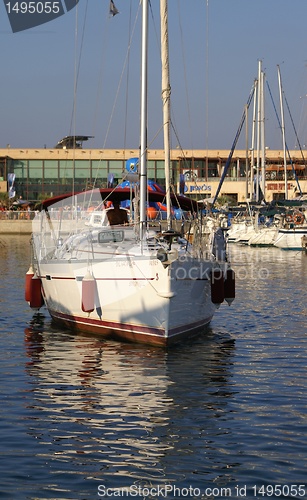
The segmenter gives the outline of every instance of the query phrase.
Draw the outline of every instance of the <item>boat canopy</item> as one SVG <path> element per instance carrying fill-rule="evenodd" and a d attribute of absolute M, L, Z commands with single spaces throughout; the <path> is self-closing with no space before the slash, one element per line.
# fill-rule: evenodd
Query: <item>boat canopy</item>
<path fill-rule="evenodd" d="M 299 207 L 305 205 L 307 203 L 301 200 L 277 200 L 276 203 L 277 206 L 288 207 Z"/>
<path fill-rule="evenodd" d="M 101 201 L 123 201 L 135 197 L 134 189 L 128 188 L 122 188 L 118 186 L 114 189 L 108 188 L 103 188 L 94 190 L 96 193 L 100 193 Z M 93 190 L 88 190 L 74 193 L 68 193 L 47 199 L 42 202 L 42 207 L 45 211 L 54 204 L 77 196 L 85 202 L 89 202 L 92 198 L 93 194 Z M 172 205 L 186 211 L 197 212 L 197 201 L 185 196 L 171 194 Z M 165 203 L 165 192 L 159 191 L 152 191 L 148 190 L 148 202 L 156 202 Z"/>

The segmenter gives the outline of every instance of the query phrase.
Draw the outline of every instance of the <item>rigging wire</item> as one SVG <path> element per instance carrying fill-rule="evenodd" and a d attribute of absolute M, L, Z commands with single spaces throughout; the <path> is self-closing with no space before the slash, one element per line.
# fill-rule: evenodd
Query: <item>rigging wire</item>
<path fill-rule="evenodd" d="M 185 86 L 185 90 L 187 106 L 187 110 L 189 126 L 190 134 L 191 148 L 193 152 L 194 149 L 192 127 L 190 103 L 188 88 L 187 81 L 187 76 L 186 61 L 184 49 L 183 36 L 183 31 L 181 19 L 180 3 L 178 2 L 177 1 L 178 10 L 179 24 L 180 36 L 181 46 L 183 65 L 183 69 Z M 191 154 L 194 156 L 194 153 Z"/>
<path fill-rule="evenodd" d="M 71 119 L 69 129 L 69 135 L 76 136 L 76 117 L 77 95 L 77 90 L 81 59 L 84 37 L 85 29 L 85 25 L 87 14 L 88 0 L 87 0 L 86 5 L 85 15 L 84 19 L 80 50 L 79 59 L 77 54 L 78 38 L 78 24 L 79 4 L 76 5 L 75 12 L 75 20 L 74 43 L 74 68 L 73 91 L 73 101 L 72 106 Z M 74 140 L 73 155 L 73 162 L 72 189 L 74 193 L 75 187 L 75 142 Z M 65 165 L 63 172 L 63 176 L 65 177 L 67 166 L 67 159 Z"/>
<path fill-rule="evenodd" d="M 134 24 L 131 31 L 131 9 L 130 9 L 129 32 L 129 41 L 127 50 L 126 55 L 124 61 L 123 67 L 118 84 L 112 108 L 107 127 L 106 133 L 104 139 L 102 148 L 105 149 L 111 126 L 118 99 L 119 93 L 124 76 L 125 70 L 127 66 L 127 87 L 128 89 L 129 69 L 129 62 L 131 45 L 136 27 L 137 22 L 139 15 L 141 3 L 140 1 L 139 7 L 136 14 Z M 124 143 L 126 143 L 127 122 L 128 108 L 127 102 L 128 90 L 126 90 L 126 103 L 125 120 L 124 139 Z M 93 180 L 93 185 L 95 186 L 97 182 L 101 161 L 101 159 L 97 165 L 96 172 L 95 176 Z M 96 113 L 98 109 L 98 96 L 97 98 Z M 100 85 L 101 87 L 101 80 Z M 131 2 L 130 5 L 131 8 Z M 102 75 L 102 69 L 101 72 Z M 96 121 L 95 124 L 96 127 Z"/>
<path fill-rule="evenodd" d="M 108 47 L 107 43 L 109 39 L 108 33 L 109 35 L 109 28 L 111 20 L 110 16 L 108 16 L 108 20 L 105 21 L 105 27 L 102 29 L 103 37 L 101 45 L 102 45 L 99 74 L 97 81 L 98 81 L 96 94 L 96 98 L 94 114 L 93 118 L 92 131 L 91 135 L 96 137 L 97 123 L 98 117 L 103 87 L 103 77 L 104 79 L 103 71 L 105 67 L 105 61 Z"/>
<path fill-rule="evenodd" d="M 237 131 L 232 147 L 226 162 L 221 178 L 215 195 L 212 204 L 212 209 L 218 197 L 223 183 L 229 168 L 233 155 L 235 149 L 245 121 L 246 117 L 246 110 L 248 110 L 253 98 L 254 93 L 255 89 L 255 84 L 253 84 L 253 86 L 249 95 L 248 100 L 241 118 L 240 124 Z"/>
<path fill-rule="evenodd" d="M 293 164 L 289 149 L 288 148 L 287 143 L 285 143 L 285 146 L 288 156 L 292 169 L 293 174 L 300 194 L 302 196 L 303 193 L 302 192 L 298 178 Z M 268 81 L 267 80 L 267 85 L 272 102 L 273 106 L 280 129 L 281 129 L 281 124 L 277 110 L 275 104 L 273 97 Z M 284 96 L 284 91 L 283 94 Z"/>
<path fill-rule="evenodd" d="M 124 129 L 124 149 L 126 149 L 127 137 L 127 133 L 128 113 L 128 106 L 129 86 L 130 66 L 130 50 L 128 53 L 127 64 L 126 85 L 126 97 L 125 102 L 126 100 L 125 113 L 125 119 L 124 124 L 125 122 Z M 131 38 L 131 33 L 132 13 L 132 3 L 130 0 L 129 21 L 129 30 L 128 43 Z"/>
<path fill-rule="evenodd" d="M 77 53 L 78 41 L 78 4 L 76 5 L 75 28 L 75 58 L 74 81 L 73 104 L 70 127 L 70 132 L 74 131 L 73 132 L 74 136 L 76 132 L 75 128 L 76 126 L 76 101 L 78 84 L 80 71 L 81 62 L 84 42 L 85 30 L 87 16 L 88 6 L 88 0 L 86 2 L 86 4 L 81 39 L 79 57 Z"/>
<path fill-rule="evenodd" d="M 105 148 L 108 137 L 110 130 L 118 98 L 119 94 L 119 90 L 120 90 L 123 79 L 126 66 L 129 58 L 128 57 L 130 52 L 132 39 L 135 31 L 137 19 L 139 14 L 140 8 L 140 3 L 139 6 L 136 16 L 134 25 L 132 30 L 131 37 L 129 42 L 127 51 L 123 67 L 122 73 L 121 73 L 119 81 L 114 100 L 113 106 L 111 112 L 104 141 L 103 146 L 103 148 Z"/>
<path fill-rule="evenodd" d="M 293 128 L 297 142 L 298 145 L 301 153 L 302 158 L 304 162 L 305 168 L 306 166 L 306 160 L 304 156 L 304 155 L 297 132 L 293 119 L 289 106 L 286 96 L 284 95 L 285 102 L 289 113 L 290 118 Z"/>
<path fill-rule="evenodd" d="M 208 179 L 208 166 L 209 144 L 209 0 L 207 0 L 206 5 L 206 68 L 205 101 L 205 112 L 206 116 L 205 121 L 205 136 L 206 158 L 206 179 Z"/>

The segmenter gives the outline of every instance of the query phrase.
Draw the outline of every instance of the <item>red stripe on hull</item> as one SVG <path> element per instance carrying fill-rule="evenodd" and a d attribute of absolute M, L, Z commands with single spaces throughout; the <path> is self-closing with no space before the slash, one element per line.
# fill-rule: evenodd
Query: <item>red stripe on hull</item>
<path fill-rule="evenodd" d="M 166 336 L 163 329 L 151 328 L 139 325 L 135 325 L 123 324 L 115 322 L 102 321 L 89 318 L 77 317 L 57 312 L 49 311 L 52 318 L 55 322 L 63 324 L 72 331 L 77 331 L 100 335 L 106 338 L 112 338 L 131 342 L 135 342 L 163 347 L 171 345 L 180 341 L 197 335 L 203 327 L 207 325 L 211 320 L 212 316 L 187 326 L 171 329 L 168 335 Z"/>

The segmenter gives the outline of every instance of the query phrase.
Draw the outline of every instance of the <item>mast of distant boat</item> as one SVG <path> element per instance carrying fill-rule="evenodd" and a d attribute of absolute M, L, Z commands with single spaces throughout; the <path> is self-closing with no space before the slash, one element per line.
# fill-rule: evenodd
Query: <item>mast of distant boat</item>
<path fill-rule="evenodd" d="M 288 197 L 287 166 L 286 151 L 285 130 L 284 118 L 283 99 L 283 94 L 281 78 L 280 69 L 279 65 L 277 65 L 278 75 L 279 90 L 280 102 L 281 124 L 282 137 L 283 145 L 284 167 L 285 189 L 284 194 L 285 192 L 285 198 L 287 201 Z"/>
<path fill-rule="evenodd" d="M 265 188 L 266 190 L 265 179 L 265 171 L 266 157 L 265 134 L 265 110 L 264 87 L 265 75 L 264 71 L 261 71 L 260 90 L 261 88 L 261 100 L 260 104 L 261 108 L 261 188 L 264 201 L 266 197 Z"/>
<path fill-rule="evenodd" d="M 258 87 L 259 83 L 257 79 L 255 79 L 254 83 L 253 106 L 253 119 L 252 123 L 251 146 L 251 156 L 250 165 L 251 169 L 250 184 L 250 191 L 251 195 L 250 196 L 252 201 L 254 200 L 255 196 L 254 182 L 255 178 L 255 148 L 256 126 L 256 109 L 257 103 Z"/>
<path fill-rule="evenodd" d="M 141 112 L 140 129 L 141 127 L 140 136 L 140 239 L 142 240 L 145 232 L 146 222 L 146 212 L 147 190 L 147 103 L 148 99 L 147 95 L 148 69 L 148 0 L 142 0 L 142 43 L 141 66 Z"/>
<path fill-rule="evenodd" d="M 171 207 L 170 184 L 170 97 L 171 91 L 169 73 L 169 55 L 168 32 L 167 0 L 160 0 L 160 11 L 161 33 L 161 52 L 162 74 L 162 90 L 163 112 L 164 149 L 165 171 L 166 194 L 167 216 L 167 229 L 171 229 Z"/>
<path fill-rule="evenodd" d="M 260 59 L 258 62 L 258 73 L 257 96 L 258 99 L 257 104 L 257 156 L 256 179 L 256 202 L 260 202 L 260 188 L 264 199 L 265 197 L 265 145 L 264 122 L 264 73 L 262 70 L 262 63 Z"/>
<path fill-rule="evenodd" d="M 259 189 L 260 167 L 260 135 L 261 113 L 261 108 L 260 104 L 261 98 L 261 61 L 258 61 L 258 75 L 257 98 L 257 122 L 256 145 L 257 152 L 256 167 L 256 202 L 259 202 Z"/>

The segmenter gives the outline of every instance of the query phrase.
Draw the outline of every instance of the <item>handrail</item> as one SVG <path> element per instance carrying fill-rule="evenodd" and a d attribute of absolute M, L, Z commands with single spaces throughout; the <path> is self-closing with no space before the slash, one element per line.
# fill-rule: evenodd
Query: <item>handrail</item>
<path fill-rule="evenodd" d="M 0 210 L 0 220 L 20 220 L 18 221 L 25 220 L 33 220 L 35 216 L 37 213 L 37 211 L 33 211 L 13 210 Z"/>

